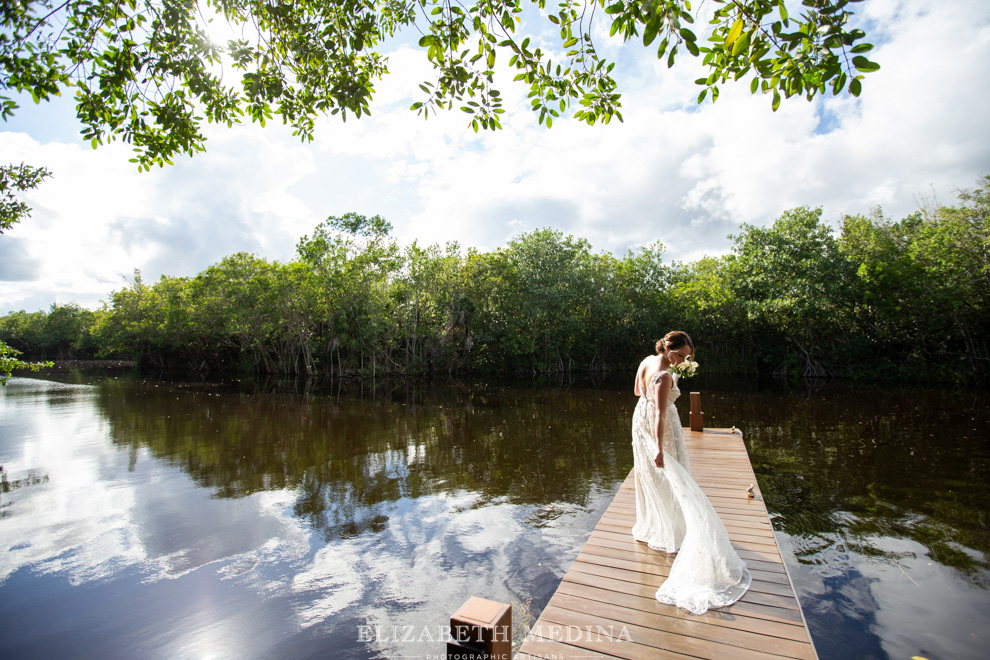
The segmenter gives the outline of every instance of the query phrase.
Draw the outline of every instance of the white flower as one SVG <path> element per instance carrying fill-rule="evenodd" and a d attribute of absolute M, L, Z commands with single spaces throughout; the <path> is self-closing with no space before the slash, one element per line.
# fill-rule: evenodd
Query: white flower
<path fill-rule="evenodd" d="M 670 369 L 672 373 L 676 373 L 679 377 L 686 378 L 694 375 L 698 367 L 698 363 L 688 359 L 686 359 L 678 365 L 671 365 Z"/>

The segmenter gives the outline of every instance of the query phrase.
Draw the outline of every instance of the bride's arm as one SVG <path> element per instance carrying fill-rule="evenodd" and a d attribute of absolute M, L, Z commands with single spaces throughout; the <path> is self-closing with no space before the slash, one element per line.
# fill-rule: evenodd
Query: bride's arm
<path fill-rule="evenodd" d="M 655 406 L 656 410 L 655 419 L 655 423 L 653 431 L 654 437 L 657 443 L 657 453 L 654 461 L 658 468 L 664 468 L 663 442 L 664 436 L 668 427 L 667 422 L 667 413 L 668 407 L 666 404 L 672 384 L 672 376 L 668 373 L 662 373 L 655 389 Z"/>

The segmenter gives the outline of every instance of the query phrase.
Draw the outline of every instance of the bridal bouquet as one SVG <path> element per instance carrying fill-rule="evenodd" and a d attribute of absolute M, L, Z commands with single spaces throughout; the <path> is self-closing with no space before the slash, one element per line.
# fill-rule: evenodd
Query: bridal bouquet
<path fill-rule="evenodd" d="M 699 366 L 697 362 L 686 358 L 684 361 L 676 365 L 671 365 L 670 370 L 672 373 L 676 374 L 681 378 L 687 378 L 695 375 L 696 371 Z"/>

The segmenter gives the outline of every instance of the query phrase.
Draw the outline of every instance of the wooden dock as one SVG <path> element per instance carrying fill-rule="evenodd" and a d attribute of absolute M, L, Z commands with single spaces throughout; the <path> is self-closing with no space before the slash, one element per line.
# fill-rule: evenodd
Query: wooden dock
<path fill-rule="evenodd" d="M 750 569 L 753 580 L 749 591 L 735 605 L 698 616 L 655 600 L 654 594 L 670 569 L 672 558 L 632 539 L 631 530 L 635 517 L 634 476 L 630 473 L 515 656 L 517 660 L 580 658 L 710 658 L 778 660 L 782 658 L 817 659 L 801 609 L 780 554 L 759 488 L 754 499 L 747 496 L 746 488 L 757 483 L 741 435 L 722 428 L 696 432 L 684 429 L 693 474 L 725 524 L 733 544 Z"/>

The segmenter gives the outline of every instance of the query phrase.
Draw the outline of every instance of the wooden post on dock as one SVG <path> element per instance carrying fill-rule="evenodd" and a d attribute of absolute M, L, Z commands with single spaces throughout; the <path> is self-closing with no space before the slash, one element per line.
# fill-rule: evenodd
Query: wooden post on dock
<path fill-rule="evenodd" d="M 690 399 L 691 408 L 690 413 L 690 430 L 699 432 L 704 430 L 703 419 L 703 414 L 701 410 L 701 397 L 700 392 L 690 392 Z"/>
<path fill-rule="evenodd" d="M 511 660 L 512 634 L 511 607 L 505 604 L 476 597 L 470 597 L 450 619 L 450 632 L 452 640 L 447 643 L 447 660 Z"/>

